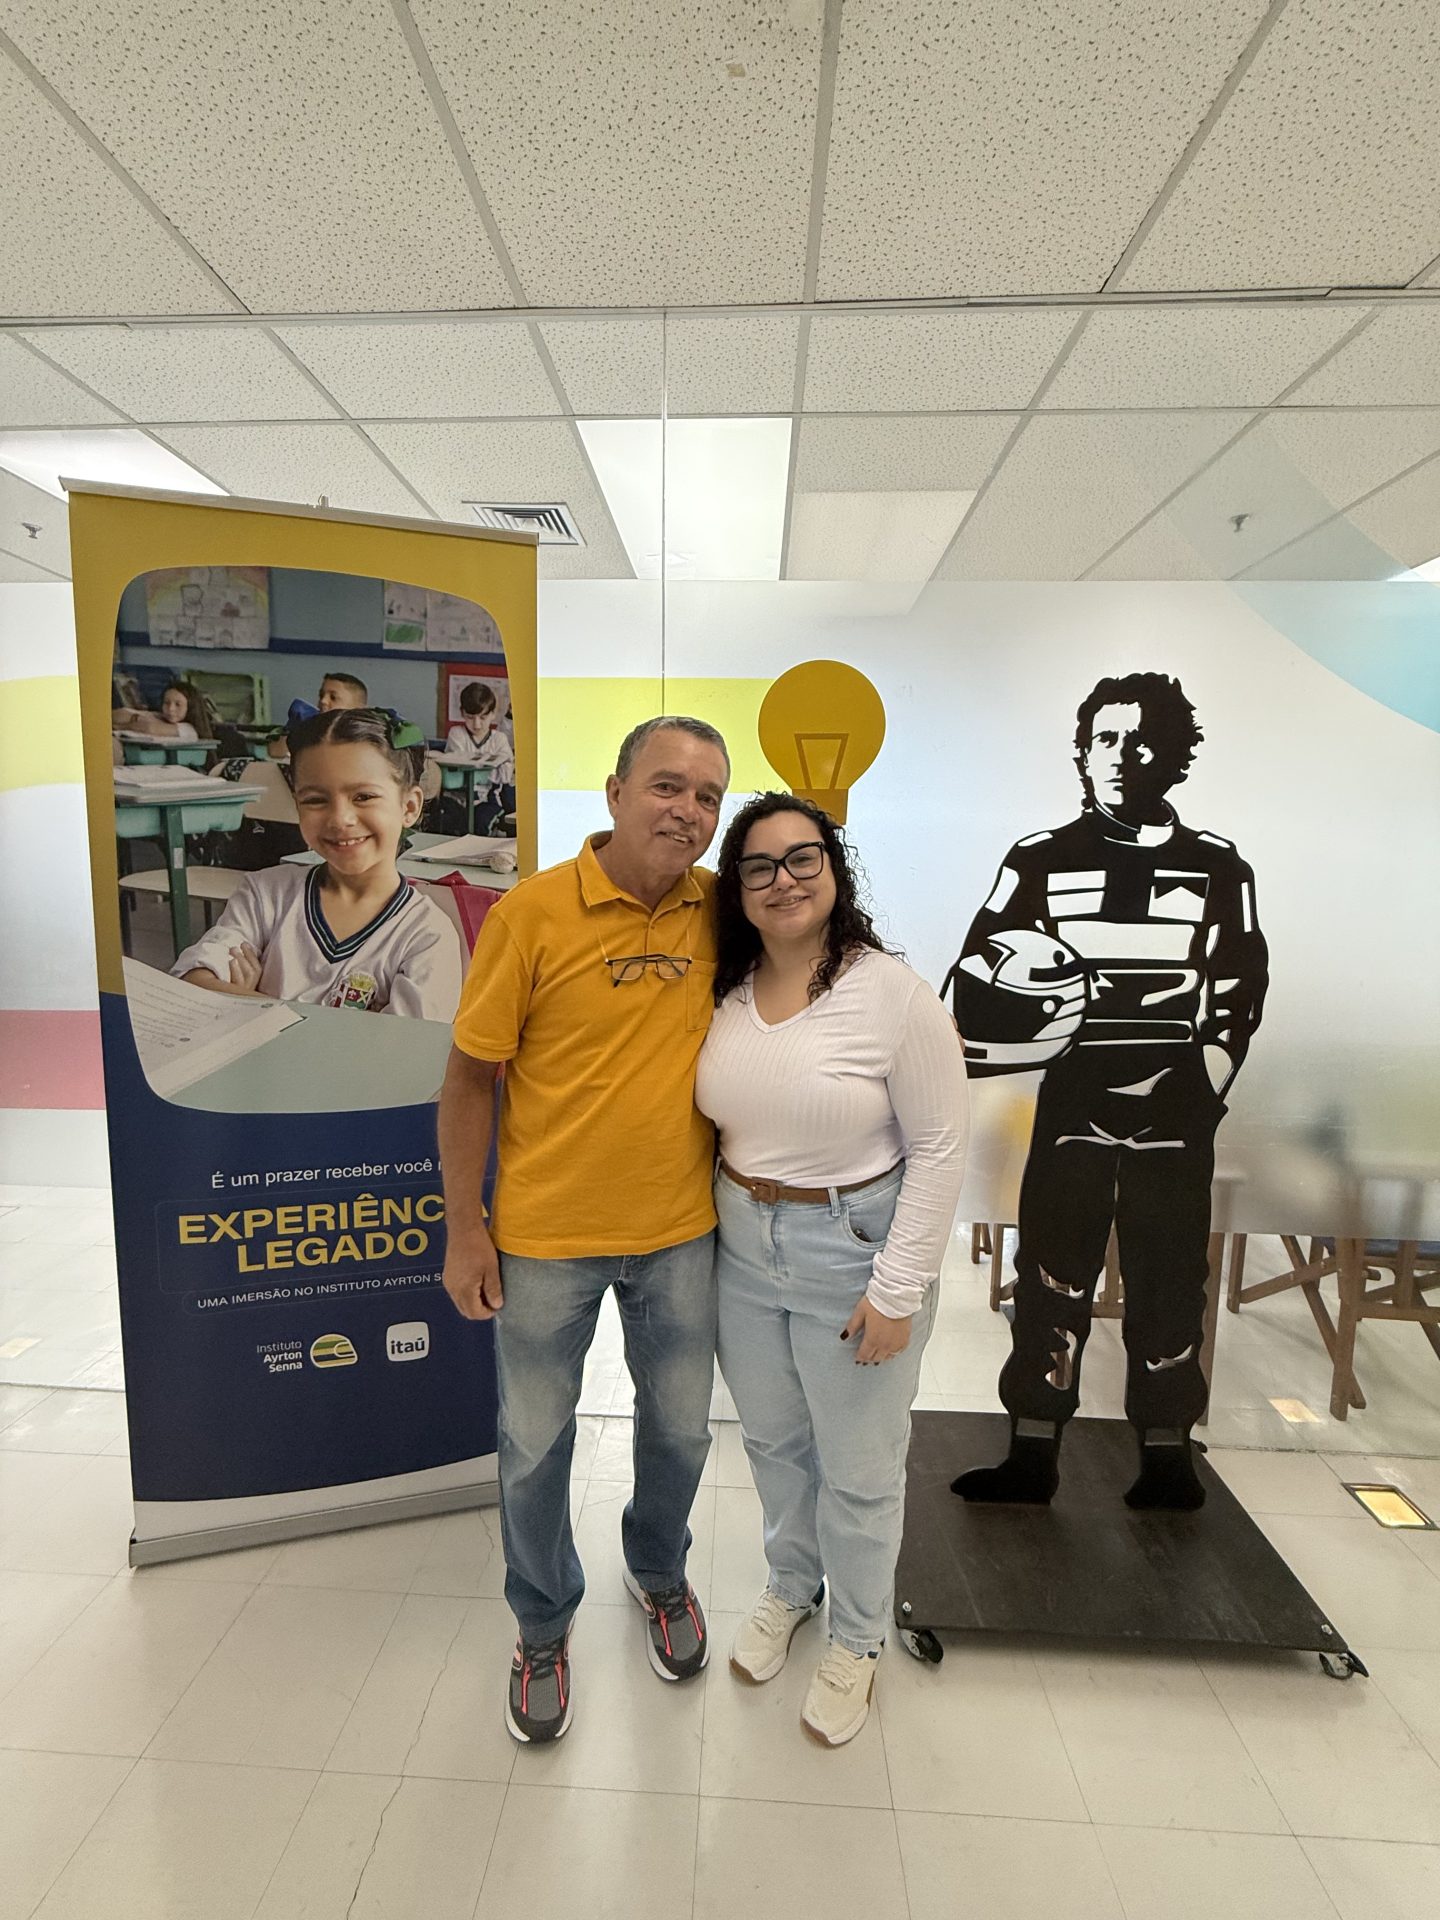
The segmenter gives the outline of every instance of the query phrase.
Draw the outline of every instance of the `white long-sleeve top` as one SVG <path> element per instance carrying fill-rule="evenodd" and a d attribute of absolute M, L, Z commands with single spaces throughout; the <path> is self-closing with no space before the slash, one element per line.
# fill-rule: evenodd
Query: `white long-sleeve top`
<path fill-rule="evenodd" d="M 741 984 L 717 1008 L 698 1063 L 696 1104 L 716 1125 L 724 1161 L 745 1176 L 801 1187 L 841 1186 L 876 1178 L 904 1159 L 905 1170 L 889 1236 L 876 1257 L 866 1296 L 883 1312 L 896 1319 L 915 1313 L 938 1274 L 951 1232 L 963 1178 L 968 1129 L 968 1102 L 963 1050 L 953 1023 L 931 986 L 902 961 L 883 952 L 864 951 L 828 991 L 789 1019 L 767 1027 L 757 1012 L 749 983 Z"/>

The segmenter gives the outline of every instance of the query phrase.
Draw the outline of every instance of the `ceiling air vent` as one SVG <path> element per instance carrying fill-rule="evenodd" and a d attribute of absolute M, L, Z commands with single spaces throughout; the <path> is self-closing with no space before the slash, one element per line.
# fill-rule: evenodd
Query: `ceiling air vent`
<path fill-rule="evenodd" d="M 538 534 L 539 544 L 549 546 L 583 546 L 584 542 L 570 509 L 564 503 L 530 504 L 501 504 L 466 501 L 465 505 L 482 526 L 499 531 L 532 532 Z"/>

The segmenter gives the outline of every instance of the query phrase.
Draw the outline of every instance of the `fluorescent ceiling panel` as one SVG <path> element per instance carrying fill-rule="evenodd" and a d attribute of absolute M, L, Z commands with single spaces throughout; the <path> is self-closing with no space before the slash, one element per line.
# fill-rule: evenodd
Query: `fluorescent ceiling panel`
<path fill-rule="evenodd" d="M 36 431 L 0 433 L 0 466 L 59 498 L 65 498 L 60 475 L 77 480 L 215 495 L 226 491 L 190 465 L 138 429 L 119 429 L 99 431 Z"/>
<path fill-rule="evenodd" d="M 663 500 L 664 578 L 695 580 L 778 580 L 783 537 L 791 426 L 789 418 L 673 419 L 664 426 L 656 419 L 577 422 L 584 446 L 638 579 L 661 578 Z"/>
<path fill-rule="evenodd" d="M 787 579 L 924 583 L 938 564 L 976 495 L 974 490 L 959 492 L 798 492 L 793 501 Z"/>

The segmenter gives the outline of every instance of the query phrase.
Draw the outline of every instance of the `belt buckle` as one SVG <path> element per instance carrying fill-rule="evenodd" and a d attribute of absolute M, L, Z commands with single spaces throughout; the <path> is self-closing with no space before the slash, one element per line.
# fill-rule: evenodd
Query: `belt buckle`
<path fill-rule="evenodd" d="M 780 1184 L 773 1180 L 765 1179 L 753 1179 L 750 1184 L 753 1197 L 763 1204 L 774 1205 L 778 1203 L 780 1198 Z"/>

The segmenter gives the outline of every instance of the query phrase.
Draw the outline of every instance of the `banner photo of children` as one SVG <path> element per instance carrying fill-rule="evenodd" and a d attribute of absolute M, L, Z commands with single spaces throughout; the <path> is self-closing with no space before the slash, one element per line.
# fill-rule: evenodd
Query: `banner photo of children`
<path fill-rule="evenodd" d="M 116 632 L 112 697 L 113 767 L 123 961 L 137 1049 L 151 1090 L 180 1104 L 220 1112 L 355 1110 L 428 1102 L 437 1096 L 463 976 L 485 911 L 516 880 L 515 765 L 504 654 L 461 660 L 397 655 L 385 647 L 386 603 L 380 580 L 273 568 L 252 601 L 268 609 L 268 630 L 253 648 L 227 646 L 222 669 L 189 647 L 158 642 L 145 610 L 154 603 L 153 582 L 141 577 L 122 596 Z M 495 635 L 495 623 L 477 606 L 473 630 Z"/>

